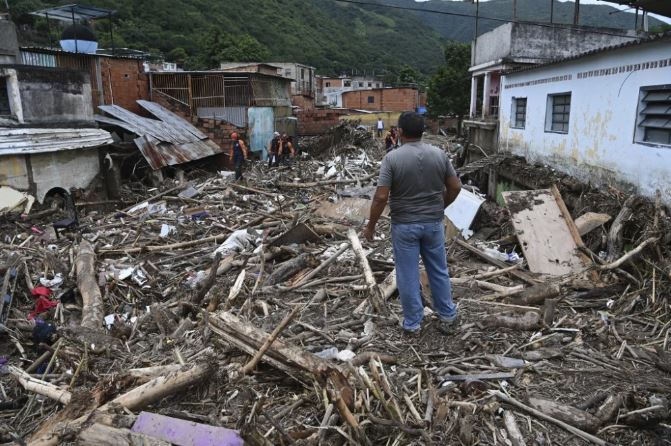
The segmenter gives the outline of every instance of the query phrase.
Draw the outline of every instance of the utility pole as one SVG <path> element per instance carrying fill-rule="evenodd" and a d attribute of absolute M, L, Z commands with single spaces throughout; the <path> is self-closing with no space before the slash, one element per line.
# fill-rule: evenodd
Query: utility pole
<path fill-rule="evenodd" d="M 512 9 L 513 7 L 512 13 L 513 21 L 517 21 L 517 0 L 513 0 L 512 5 Z"/>
<path fill-rule="evenodd" d="M 574 17 L 573 24 L 577 26 L 578 24 L 579 26 L 580 14 L 580 0 L 575 0 L 574 5 Z"/>
<path fill-rule="evenodd" d="M 554 0 L 550 0 L 550 22 L 552 25 L 553 21 L 554 5 Z"/>

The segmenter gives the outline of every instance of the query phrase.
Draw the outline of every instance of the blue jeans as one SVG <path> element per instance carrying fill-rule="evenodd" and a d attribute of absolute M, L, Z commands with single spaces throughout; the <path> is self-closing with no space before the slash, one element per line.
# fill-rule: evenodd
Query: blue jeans
<path fill-rule="evenodd" d="M 433 301 L 434 308 L 441 320 L 453 320 L 457 316 L 457 311 L 452 299 L 451 287 L 446 258 L 444 226 L 442 222 L 433 222 L 429 223 L 392 224 L 392 242 L 396 267 L 397 284 L 404 315 L 403 328 L 407 330 L 414 331 L 420 328 L 424 309 L 420 291 L 419 256 L 421 255 L 429 280 Z"/>

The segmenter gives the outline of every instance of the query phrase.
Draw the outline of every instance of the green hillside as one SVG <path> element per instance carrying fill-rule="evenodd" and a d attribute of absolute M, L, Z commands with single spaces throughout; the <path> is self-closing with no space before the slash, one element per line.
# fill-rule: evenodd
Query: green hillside
<path fill-rule="evenodd" d="M 179 63 L 190 69 L 214 69 L 220 60 L 242 60 L 296 61 L 316 66 L 324 75 L 355 71 L 383 75 L 392 81 L 406 64 L 426 75 L 431 73 L 443 62 L 442 46 L 446 40 L 468 41 L 473 37 L 474 19 L 446 15 L 406 11 L 376 6 L 365 6 L 327 0 L 84 0 L 88 4 L 115 9 L 114 28 L 116 46 L 140 49 Z M 9 0 L 10 12 L 20 27 L 21 44 L 47 45 L 49 40 L 45 21 L 26 13 L 57 4 L 68 4 L 73 0 Z M 629 13 L 608 14 L 615 9 L 604 5 L 582 5 L 583 24 L 627 28 L 633 27 L 633 15 Z M 409 0 L 366 0 L 371 3 L 383 3 L 467 14 L 473 14 L 476 8 L 472 3 L 436 0 L 420 3 Z M 533 0 L 518 0 L 519 19 L 549 21 L 549 1 Z M 495 0 L 481 4 L 480 11 L 483 16 L 506 18 L 511 16 L 511 0 Z M 555 19 L 561 22 L 571 22 L 573 4 L 555 1 Z M 94 24 L 102 47 L 111 47 L 107 20 Z M 479 26 L 482 33 L 501 23 L 483 20 Z M 52 22 L 52 41 L 58 41 L 59 28 Z"/>

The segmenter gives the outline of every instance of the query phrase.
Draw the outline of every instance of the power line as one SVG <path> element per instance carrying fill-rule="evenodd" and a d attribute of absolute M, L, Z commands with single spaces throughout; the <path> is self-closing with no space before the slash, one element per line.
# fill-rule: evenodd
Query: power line
<path fill-rule="evenodd" d="M 634 39 L 639 39 L 639 37 L 615 33 L 604 31 L 583 29 L 579 27 L 575 26 L 560 24 L 555 24 L 532 22 L 495 17 L 488 17 L 465 13 L 459 13 L 432 9 L 416 8 L 394 5 L 383 3 L 374 3 L 358 0 L 332 0 L 337 2 L 376 7 L 408 11 L 432 13 L 451 16 L 501 22 L 506 23 L 516 23 L 547 28 L 559 28 L 592 34 L 597 34 Z"/>

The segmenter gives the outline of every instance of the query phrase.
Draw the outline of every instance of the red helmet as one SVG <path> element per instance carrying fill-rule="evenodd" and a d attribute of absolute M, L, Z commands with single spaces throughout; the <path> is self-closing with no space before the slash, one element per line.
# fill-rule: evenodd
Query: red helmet
<path fill-rule="evenodd" d="M 236 140 L 238 139 L 238 134 L 236 132 L 232 132 L 234 133 L 231 133 L 231 139 Z"/>

